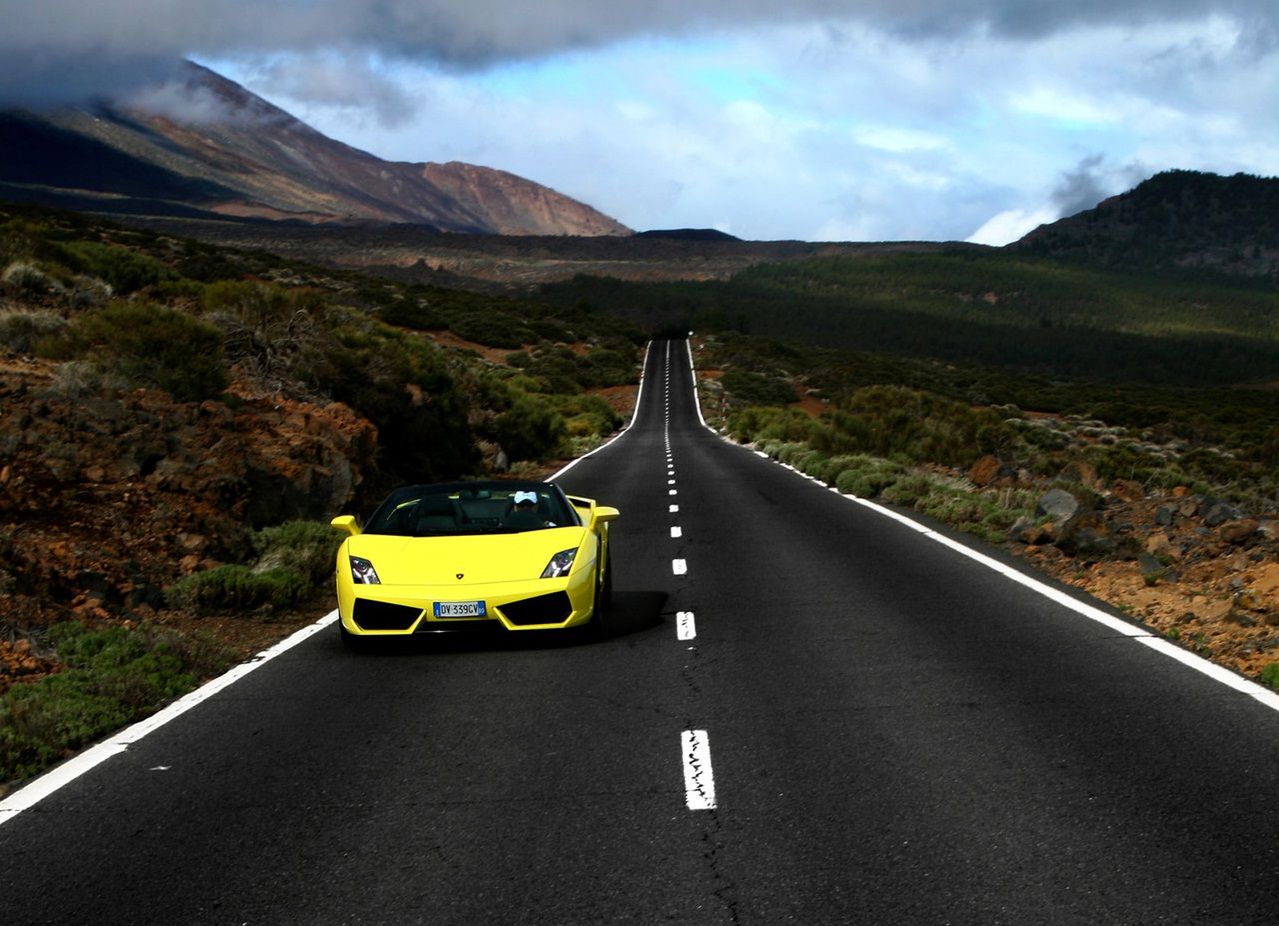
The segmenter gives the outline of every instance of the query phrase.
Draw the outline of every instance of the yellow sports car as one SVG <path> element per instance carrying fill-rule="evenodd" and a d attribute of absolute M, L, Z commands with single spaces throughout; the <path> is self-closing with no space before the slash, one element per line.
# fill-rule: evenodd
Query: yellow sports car
<path fill-rule="evenodd" d="M 398 488 L 378 507 L 362 530 L 350 514 L 334 518 L 331 526 L 348 533 L 337 554 L 336 585 L 342 642 L 354 647 L 369 638 L 403 636 L 430 632 L 500 628 L 511 631 L 561 629 L 591 624 L 604 633 L 612 586 L 608 527 L 620 512 L 589 499 L 567 496 L 557 485 L 545 482 L 477 481 Z"/>

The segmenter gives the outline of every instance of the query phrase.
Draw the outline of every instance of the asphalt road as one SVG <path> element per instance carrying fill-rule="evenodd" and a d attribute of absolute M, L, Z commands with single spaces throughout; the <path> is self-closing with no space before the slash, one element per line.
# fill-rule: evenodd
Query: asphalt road
<path fill-rule="evenodd" d="M 464 640 L 376 655 L 347 654 L 330 626 L 0 826 L 0 923 L 499 924 L 641 923 L 746 924 L 1276 924 L 1279 911 L 1279 712 L 869 510 L 714 436 L 697 421 L 684 342 L 657 342 L 650 353 L 640 411 L 630 431 L 562 476 L 564 487 L 622 509 L 615 531 L 618 634 L 605 641 Z"/>

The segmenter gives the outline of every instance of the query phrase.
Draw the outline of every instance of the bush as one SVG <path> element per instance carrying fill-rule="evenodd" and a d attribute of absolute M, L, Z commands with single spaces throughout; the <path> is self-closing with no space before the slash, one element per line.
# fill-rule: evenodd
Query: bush
<path fill-rule="evenodd" d="M 184 313 L 145 302 L 113 302 L 107 306 L 74 318 L 62 335 L 47 339 L 39 345 L 40 354 L 58 359 L 90 359 L 104 370 L 120 375 L 130 386 L 163 389 L 180 401 L 198 401 L 216 396 L 227 387 L 228 377 L 221 361 L 221 337 L 217 329 Z"/>
<path fill-rule="evenodd" d="M 512 461 L 542 459 L 555 453 L 562 447 L 566 432 L 565 420 L 545 401 L 529 396 L 518 396 L 508 410 L 497 416 L 491 427 L 492 436 Z"/>
<path fill-rule="evenodd" d="M 905 475 L 906 471 L 904 466 L 890 461 L 864 456 L 851 457 L 852 462 L 836 476 L 835 485 L 840 492 L 866 498 L 875 498 Z"/>
<path fill-rule="evenodd" d="M 44 310 L 11 310 L 0 310 L 0 346 L 17 353 L 27 353 L 32 351 L 37 343 L 46 338 L 56 335 L 66 327 L 67 321 L 55 312 Z"/>
<path fill-rule="evenodd" d="M 159 261 L 147 255 L 122 246 L 86 241 L 75 241 L 56 244 L 60 261 L 76 272 L 85 273 L 104 281 L 118 294 L 126 295 L 164 280 L 174 279 L 174 273 Z"/>
<path fill-rule="evenodd" d="M 261 609 L 269 613 L 283 611 L 294 607 L 314 590 L 306 577 L 289 568 L 271 568 L 258 572 L 248 566 L 231 564 L 218 567 L 186 577 L 166 590 L 166 596 L 171 606 L 191 609 L 201 613 L 234 611 L 247 612 Z"/>
<path fill-rule="evenodd" d="M 312 371 L 318 386 L 338 401 L 346 403 L 378 428 L 379 465 L 385 474 L 401 481 L 415 483 L 437 481 L 476 471 L 480 462 L 465 395 L 448 371 L 441 352 L 431 344 L 361 316 L 350 315 L 338 321 L 316 359 Z"/>
<path fill-rule="evenodd" d="M 230 663 L 231 653 L 204 640 L 188 644 L 146 628 L 132 631 L 119 626 L 92 631 L 75 622 L 54 625 L 48 634 L 66 670 L 32 683 L 15 685 L 0 698 L 0 782 L 31 776 L 113 730 L 152 713 L 168 701 L 194 688 L 200 677 L 218 674 Z"/>
<path fill-rule="evenodd" d="M 222 330 L 227 361 L 237 365 L 240 372 L 267 392 L 285 391 L 293 381 L 310 379 L 310 370 L 324 337 L 321 331 L 327 308 L 318 295 L 308 290 L 290 290 L 277 286 L 265 286 L 250 282 L 223 282 L 203 287 L 202 303 L 209 319 Z"/>
<path fill-rule="evenodd" d="M 726 371 L 720 381 L 723 387 L 735 404 L 747 406 L 782 406 L 796 401 L 795 389 L 789 381 L 779 377 L 735 369 Z"/>
<path fill-rule="evenodd" d="M 277 568 L 300 574 L 316 586 L 332 578 L 337 551 L 345 536 L 334 531 L 328 524 L 309 521 L 290 521 L 280 525 L 259 530 L 253 534 L 252 544 L 259 557 L 258 570 Z"/>
<path fill-rule="evenodd" d="M 0 279 L 6 287 L 18 293 L 33 294 L 42 294 L 49 291 L 53 284 L 48 275 L 31 263 L 20 261 L 15 261 L 7 266 Z"/>
<path fill-rule="evenodd" d="M 387 305 L 379 307 L 376 314 L 384 323 L 419 330 L 440 330 L 448 327 L 445 317 L 436 309 L 428 303 L 409 300 L 398 300 Z"/>
<path fill-rule="evenodd" d="M 1274 689 L 1279 690 L 1279 663 L 1270 663 L 1261 670 L 1261 681 L 1265 684 Z"/>

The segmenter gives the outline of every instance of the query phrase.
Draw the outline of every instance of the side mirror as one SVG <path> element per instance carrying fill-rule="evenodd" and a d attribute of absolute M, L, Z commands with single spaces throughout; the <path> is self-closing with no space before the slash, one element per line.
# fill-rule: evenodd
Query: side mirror
<path fill-rule="evenodd" d="M 619 510 L 613 507 L 601 506 L 597 506 L 594 510 L 594 520 L 598 523 L 610 522 L 619 518 L 621 514 Z"/>
<path fill-rule="evenodd" d="M 360 529 L 354 516 L 350 515 L 343 515 L 333 518 L 330 523 L 331 527 L 338 530 L 343 531 L 349 535 L 354 536 L 360 534 Z"/>

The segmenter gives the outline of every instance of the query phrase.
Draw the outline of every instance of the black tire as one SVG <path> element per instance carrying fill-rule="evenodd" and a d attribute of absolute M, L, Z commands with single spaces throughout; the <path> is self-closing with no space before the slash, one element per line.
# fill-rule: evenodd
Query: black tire
<path fill-rule="evenodd" d="M 369 648 L 369 641 L 365 638 L 347 631 L 340 618 L 337 623 L 341 641 L 343 645 L 348 651 L 362 653 L 368 652 Z"/>
<path fill-rule="evenodd" d="M 589 626 L 595 639 L 603 640 L 612 636 L 615 630 L 612 618 L 612 575 L 611 562 L 605 566 L 601 579 L 597 582 L 594 606 L 594 614 Z"/>

